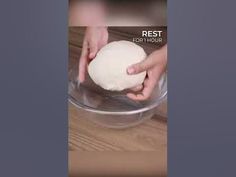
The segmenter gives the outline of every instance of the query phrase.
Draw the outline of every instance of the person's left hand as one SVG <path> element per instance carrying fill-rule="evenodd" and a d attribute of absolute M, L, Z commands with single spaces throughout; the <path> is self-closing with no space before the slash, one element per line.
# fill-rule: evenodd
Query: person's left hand
<path fill-rule="evenodd" d="M 107 44 L 108 40 L 108 32 L 107 27 L 87 27 L 85 33 L 82 50 L 81 55 L 79 62 L 79 73 L 78 78 L 81 83 L 85 81 L 85 78 L 87 70 L 88 65 L 91 60 L 94 59 L 97 53 L 103 46 Z"/>
<path fill-rule="evenodd" d="M 136 92 L 138 91 L 142 91 L 138 93 L 130 93 L 132 92 L 127 93 L 127 97 L 134 100 L 139 101 L 147 100 L 151 95 L 154 88 L 158 81 L 159 81 L 160 77 L 165 70 L 167 63 L 167 45 L 166 45 L 160 49 L 155 51 L 149 55 L 146 59 L 141 62 L 128 67 L 127 72 L 129 74 L 137 74 L 146 71 L 147 73 L 146 77 L 143 83 L 143 85 L 140 85 L 134 88 L 131 89 Z"/>

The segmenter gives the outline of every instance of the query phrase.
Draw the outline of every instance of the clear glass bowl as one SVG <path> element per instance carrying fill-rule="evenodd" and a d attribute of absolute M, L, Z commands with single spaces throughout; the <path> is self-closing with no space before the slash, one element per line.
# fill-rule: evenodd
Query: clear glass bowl
<path fill-rule="evenodd" d="M 105 90 L 93 83 L 91 79 L 87 74 L 86 81 L 81 85 L 77 80 L 77 72 L 78 74 L 77 67 L 69 70 L 69 87 L 68 91 L 69 97 L 69 101 L 78 108 L 89 113 L 87 118 L 100 125 L 111 128 L 125 128 L 137 125 L 148 119 L 152 117 L 156 109 L 167 96 L 167 73 L 163 74 L 151 97 L 146 101 L 142 101 L 140 102 L 129 99 L 126 95 L 127 91 L 118 92 L 110 91 Z"/>

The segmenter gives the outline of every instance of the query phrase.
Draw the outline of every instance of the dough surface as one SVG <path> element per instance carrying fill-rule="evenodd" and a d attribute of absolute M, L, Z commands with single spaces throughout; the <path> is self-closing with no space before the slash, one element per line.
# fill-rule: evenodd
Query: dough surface
<path fill-rule="evenodd" d="M 128 66 L 138 63 L 146 58 L 146 54 L 142 47 L 139 46 L 132 42 L 126 41 L 116 41 L 110 43 L 106 45 L 99 51 L 94 59 L 90 63 L 88 67 L 88 72 L 92 80 L 98 85 L 107 90 L 118 91 L 134 87 L 143 83 L 146 75 L 146 71 L 135 75 L 128 75 L 127 70 Z"/>

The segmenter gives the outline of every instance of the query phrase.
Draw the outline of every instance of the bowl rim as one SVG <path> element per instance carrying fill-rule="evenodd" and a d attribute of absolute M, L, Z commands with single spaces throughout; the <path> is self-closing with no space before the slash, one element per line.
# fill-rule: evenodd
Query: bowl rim
<path fill-rule="evenodd" d="M 111 112 L 113 111 L 108 111 L 98 110 L 88 106 L 84 105 L 81 104 L 77 102 L 75 98 L 73 98 L 69 93 L 69 102 L 71 103 L 78 108 L 91 112 L 106 115 L 129 115 L 141 113 L 148 111 L 155 108 L 163 102 L 167 96 L 167 89 L 159 98 L 157 101 L 149 106 L 142 108 L 136 109 L 138 110 L 126 111 L 117 111 Z"/>
<path fill-rule="evenodd" d="M 137 110 L 125 111 L 111 111 L 99 110 L 94 108 L 87 105 L 82 104 L 78 102 L 77 101 L 73 96 L 72 97 L 68 91 L 68 98 L 69 102 L 73 104 L 76 107 L 80 109 L 82 109 L 86 111 L 103 115 L 130 115 L 142 113 L 153 109 L 160 105 L 167 97 L 168 87 L 167 88 L 168 82 L 168 71 L 166 70 L 162 75 L 162 76 L 164 79 L 163 84 L 164 82 L 164 89 L 160 97 L 153 103 L 146 107 L 135 109 Z"/>

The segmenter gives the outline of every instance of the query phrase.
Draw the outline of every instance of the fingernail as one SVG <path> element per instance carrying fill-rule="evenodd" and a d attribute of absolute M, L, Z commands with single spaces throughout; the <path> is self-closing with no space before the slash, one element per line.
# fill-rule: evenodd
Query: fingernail
<path fill-rule="evenodd" d="M 129 67 L 127 71 L 128 73 L 129 74 L 133 74 L 135 70 L 133 69 L 135 68 L 131 67 L 130 68 Z"/>

